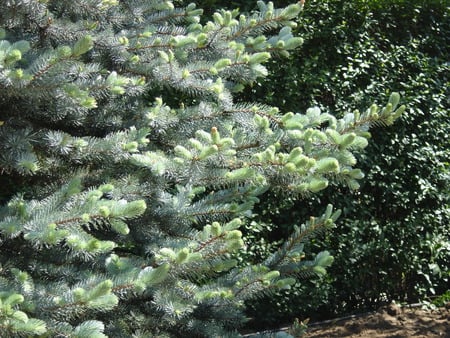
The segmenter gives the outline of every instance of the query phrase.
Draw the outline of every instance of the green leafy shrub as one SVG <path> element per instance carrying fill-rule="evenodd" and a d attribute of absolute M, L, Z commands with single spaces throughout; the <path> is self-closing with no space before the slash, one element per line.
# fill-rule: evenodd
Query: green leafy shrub
<path fill-rule="evenodd" d="M 279 234 L 265 237 L 266 242 L 283 238 L 297 221 L 307 216 L 306 210 L 318 210 L 331 201 L 343 211 L 343 219 L 332 232 L 309 244 L 316 249 L 330 248 L 335 258 L 329 278 L 313 285 L 310 292 L 316 294 L 318 287 L 323 290 L 321 298 L 324 305 L 313 311 L 303 311 L 304 304 L 308 303 L 308 296 L 284 295 L 277 299 L 265 299 L 255 305 L 261 309 L 251 313 L 256 318 L 267 317 L 275 322 L 288 319 L 283 315 L 285 308 L 294 309 L 301 316 L 328 317 L 347 312 L 376 308 L 381 303 L 391 300 L 411 302 L 444 292 L 448 287 L 448 268 L 450 264 L 449 238 L 450 234 L 449 170 L 450 146 L 448 135 L 450 128 L 449 110 L 450 106 L 449 78 L 450 14 L 445 1 L 312 1 L 307 1 L 298 23 L 297 32 L 305 40 L 302 48 L 283 63 L 272 62 L 273 76 L 246 90 L 244 96 L 265 99 L 269 103 L 295 111 L 314 105 L 336 116 L 342 116 L 344 112 L 362 107 L 371 101 L 380 102 L 386 94 L 393 90 L 402 93 L 402 100 L 408 107 L 408 114 L 395 126 L 382 133 L 375 130 L 366 152 L 358 157 L 364 163 L 362 169 L 366 176 L 360 181 L 361 187 L 356 193 L 334 186 L 316 197 L 298 202 L 283 199 L 285 208 L 274 207 L 274 201 L 280 200 L 280 196 L 273 195 L 265 199 L 266 203 L 262 208 L 260 222 L 269 224 Z"/>

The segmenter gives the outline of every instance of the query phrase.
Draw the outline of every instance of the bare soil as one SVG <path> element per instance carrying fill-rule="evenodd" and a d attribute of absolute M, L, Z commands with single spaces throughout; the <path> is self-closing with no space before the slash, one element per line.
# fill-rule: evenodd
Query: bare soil
<path fill-rule="evenodd" d="M 363 338 L 407 338 L 411 337 L 430 338 L 450 338 L 450 306 L 440 308 L 432 310 L 424 309 L 420 307 L 400 307 L 394 304 L 382 308 L 376 312 L 363 315 L 358 315 L 351 318 L 339 319 L 332 321 L 327 321 L 326 323 L 310 324 L 304 338 L 338 338 L 342 337 Z"/>

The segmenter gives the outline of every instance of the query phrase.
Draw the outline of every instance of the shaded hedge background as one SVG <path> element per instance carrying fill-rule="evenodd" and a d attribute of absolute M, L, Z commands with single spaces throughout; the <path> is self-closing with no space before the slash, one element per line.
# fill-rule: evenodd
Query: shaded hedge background
<path fill-rule="evenodd" d="M 243 256 L 248 258 L 264 256 L 275 248 L 277 241 L 287 236 L 294 224 L 300 223 L 311 215 L 320 214 L 329 202 L 344 212 L 334 230 L 310 243 L 312 251 L 329 250 L 336 257 L 326 279 L 303 281 L 294 288 L 275 297 L 257 300 L 251 304 L 250 318 L 259 318 L 249 323 L 258 329 L 264 321 L 275 325 L 291 321 L 294 317 L 320 319 L 372 309 L 392 300 L 411 303 L 447 292 L 450 273 L 450 115 L 450 8 L 447 1 L 365 0 L 307 0 L 295 32 L 305 39 L 304 46 L 288 59 L 271 60 L 270 77 L 248 89 L 242 95 L 242 99 L 260 101 L 280 107 L 284 111 L 302 112 L 314 105 L 337 116 L 356 109 L 367 109 L 373 102 L 383 104 L 391 92 L 398 91 L 409 110 L 393 127 L 372 129 L 372 139 L 365 153 L 360 155 L 360 167 L 366 174 L 358 192 L 344 191 L 340 186 L 333 186 L 317 197 L 296 201 L 286 200 L 282 209 L 274 207 L 277 195 L 267 195 L 258 212 L 259 216 L 247 227 L 247 236 L 254 243 Z M 200 8 L 239 8 L 243 11 L 251 11 L 255 3 L 250 1 L 203 0 L 198 2 Z M 286 6 L 290 1 L 274 1 L 276 6 Z"/>

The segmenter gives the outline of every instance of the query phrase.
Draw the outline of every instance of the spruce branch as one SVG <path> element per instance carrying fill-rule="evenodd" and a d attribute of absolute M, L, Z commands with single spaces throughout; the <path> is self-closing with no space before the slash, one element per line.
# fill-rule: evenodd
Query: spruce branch
<path fill-rule="evenodd" d="M 254 102 L 240 102 L 238 93 L 268 74 L 265 64 L 276 56 L 287 55 L 303 41 L 291 29 L 302 6 L 296 4 L 277 10 L 272 3 L 258 2 L 259 10 L 248 16 L 237 11 L 219 11 L 203 21 L 202 11 L 193 4 L 177 8 L 172 1 L 146 0 L 65 0 L 0 2 L 0 165 L 2 184 L 7 182 L 0 209 L 0 286 L 0 336 L 126 337 L 135 335 L 203 337 L 238 336 L 237 327 L 244 322 L 244 301 L 290 287 L 296 278 L 325 273 L 333 258 L 325 251 L 308 260 L 303 245 L 333 224 L 338 215 L 332 209 L 298 227 L 276 253 L 261 262 L 240 262 L 240 254 L 248 245 L 239 227 L 252 217 L 263 193 L 272 188 L 293 197 L 304 196 L 323 190 L 333 181 L 355 188 L 364 174 L 356 166 L 355 153 L 366 147 L 369 127 L 390 124 L 403 112 L 396 94 L 383 109 L 373 107 L 361 114 L 355 112 L 338 119 L 313 107 L 304 113 L 281 113 L 277 108 Z"/>

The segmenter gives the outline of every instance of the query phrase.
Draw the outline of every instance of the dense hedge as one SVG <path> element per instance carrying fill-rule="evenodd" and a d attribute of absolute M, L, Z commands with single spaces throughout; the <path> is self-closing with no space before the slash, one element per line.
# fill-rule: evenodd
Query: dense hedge
<path fill-rule="evenodd" d="M 249 226 L 248 236 L 253 238 L 254 246 L 248 249 L 247 255 L 263 256 L 273 247 L 271 243 L 286 235 L 297 221 L 322 209 L 330 202 L 344 211 L 339 226 L 320 240 L 310 244 L 317 250 L 328 249 L 335 255 L 335 261 L 326 280 L 315 280 L 304 283 L 277 298 L 265 299 L 256 303 L 250 316 L 275 322 L 289 320 L 295 316 L 322 318 L 376 307 L 390 300 L 413 302 L 444 291 L 448 288 L 450 257 L 450 218 L 449 197 L 450 147 L 448 135 L 450 131 L 449 102 L 450 9 L 443 1 L 363 0 L 355 1 L 333 0 L 311 0 L 306 2 L 305 9 L 298 22 L 297 33 L 305 39 L 303 47 L 289 60 L 273 60 L 274 76 L 246 91 L 242 96 L 260 99 L 286 110 L 302 111 L 313 105 L 337 115 L 366 106 L 373 102 L 383 102 L 391 91 L 399 91 L 402 95 L 402 103 L 409 107 L 409 111 L 397 125 L 381 132 L 373 131 L 373 141 L 362 155 L 366 177 L 357 193 L 348 191 L 349 199 L 337 197 L 343 194 L 337 187 L 312 201 L 286 201 L 284 210 L 274 209 L 271 202 L 277 196 L 268 196 L 261 212 L 265 216 Z M 251 9 L 249 3 L 242 1 L 241 8 Z M 285 1 L 275 1 L 275 4 L 284 5 Z M 237 0 L 231 4 L 239 7 Z"/>

